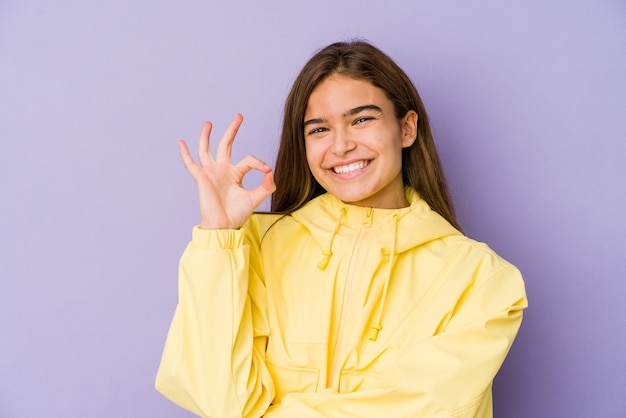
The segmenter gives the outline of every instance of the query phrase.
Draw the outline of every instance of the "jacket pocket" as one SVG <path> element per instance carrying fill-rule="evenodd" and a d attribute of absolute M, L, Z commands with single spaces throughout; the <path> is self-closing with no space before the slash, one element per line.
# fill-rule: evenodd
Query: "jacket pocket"
<path fill-rule="evenodd" d="M 290 393 L 295 393 L 316 392 L 318 388 L 320 374 L 319 369 L 300 367 L 296 367 L 280 365 L 266 359 L 266 365 L 273 379 L 276 393 L 273 403 L 277 404 L 281 402 L 283 397 Z"/>

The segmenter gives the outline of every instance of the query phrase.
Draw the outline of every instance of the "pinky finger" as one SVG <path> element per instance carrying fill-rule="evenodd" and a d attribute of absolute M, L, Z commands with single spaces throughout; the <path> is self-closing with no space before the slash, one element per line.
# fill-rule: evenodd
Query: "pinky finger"
<path fill-rule="evenodd" d="M 180 156 L 186 169 L 191 172 L 192 169 L 196 167 L 196 164 L 193 159 L 190 153 L 187 145 L 185 141 L 183 140 L 179 140 L 179 150 Z"/>

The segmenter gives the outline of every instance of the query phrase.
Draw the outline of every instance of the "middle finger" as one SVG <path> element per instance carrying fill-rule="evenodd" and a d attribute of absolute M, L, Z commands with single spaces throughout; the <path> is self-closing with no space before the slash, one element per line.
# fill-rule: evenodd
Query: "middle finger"
<path fill-rule="evenodd" d="M 223 163 L 227 163 L 230 162 L 231 155 L 232 151 L 232 145 L 239 128 L 241 125 L 243 120 L 243 116 L 241 114 L 237 114 L 233 120 L 229 125 L 222 138 L 218 146 L 216 158 L 216 161 Z"/>

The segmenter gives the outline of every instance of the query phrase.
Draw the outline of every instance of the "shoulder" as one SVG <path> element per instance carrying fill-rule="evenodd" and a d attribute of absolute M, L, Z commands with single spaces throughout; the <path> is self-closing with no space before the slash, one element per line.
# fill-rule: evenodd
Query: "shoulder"
<path fill-rule="evenodd" d="M 276 223 L 287 215 L 273 213 L 261 212 L 254 212 L 242 228 L 246 236 L 254 239 L 254 240 L 259 242 Z"/>
<path fill-rule="evenodd" d="M 496 277 L 509 277 L 514 280 L 522 279 L 518 268 L 501 256 L 485 243 L 474 240 L 462 234 L 455 234 L 442 237 L 426 243 L 419 252 L 422 259 L 426 256 L 428 264 L 439 266 L 441 272 L 455 281 L 477 284 L 488 281 Z"/>
<path fill-rule="evenodd" d="M 485 243 L 474 240 L 465 236 L 448 237 L 448 249 L 451 262 L 451 269 L 457 274 L 464 274 L 474 286 L 486 286 L 487 288 L 504 286 L 511 290 L 516 289 L 523 293 L 524 284 L 522 275 L 518 268 L 500 255 Z"/>

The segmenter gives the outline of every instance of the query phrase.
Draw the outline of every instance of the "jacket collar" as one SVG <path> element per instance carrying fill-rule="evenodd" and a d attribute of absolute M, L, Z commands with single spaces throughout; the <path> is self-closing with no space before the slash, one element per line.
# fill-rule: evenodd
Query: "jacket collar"
<path fill-rule="evenodd" d="M 312 200 L 298 210 L 292 213 L 292 217 L 310 231 L 316 241 L 325 249 L 328 245 L 329 237 L 341 232 L 342 229 L 353 230 L 361 228 L 365 222 L 374 231 L 380 231 L 381 241 L 389 243 L 391 239 L 395 240 L 395 252 L 400 253 L 433 240 L 452 235 L 462 234 L 453 227 L 441 216 L 432 210 L 413 188 L 406 187 L 405 192 L 409 206 L 404 208 L 396 209 L 386 209 L 362 207 L 345 203 L 329 193 L 324 194 Z M 390 227 L 397 222 L 397 228 Z"/>
<path fill-rule="evenodd" d="M 377 233 L 376 241 L 387 256 L 384 286 L 380 298 L 379 307 L 369 327 L 369 340 L 376 341 L 383 326 L 383 312 L 387 296 L 387 290 L 392 277 L 392 270 L 395 257 L 401 253 L 430 241 L 452 235 L 460 235 L 459 231 L 454 228 L 442 217 L 431 209 L 413 188 L 406 188 L 405 191 L 409 207 L 397 209 L 380 209 L 363 207 L 347 204 L 328 193 L 313 199 L 300 209 L 292 214 L 292 218 L 308 229 L 321 248 L 321 260 L 317 266 L 321 271 L 326 269 L 333 255 L 333 243 L 337 234 L 354 231 L 358 228 L 370 228 Z"/>

